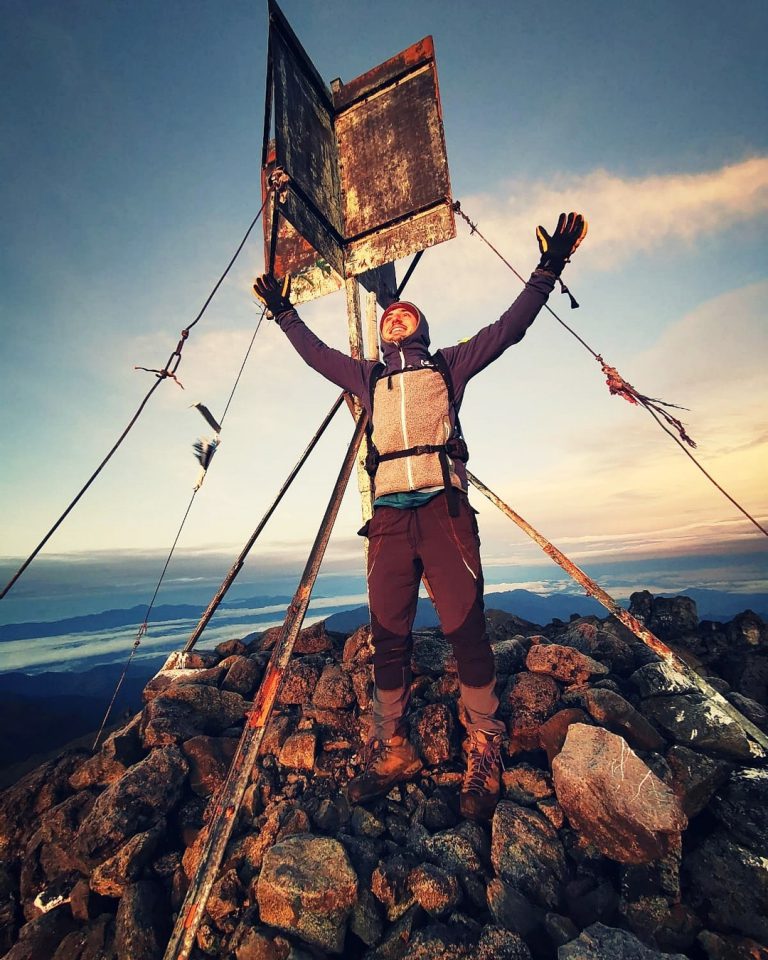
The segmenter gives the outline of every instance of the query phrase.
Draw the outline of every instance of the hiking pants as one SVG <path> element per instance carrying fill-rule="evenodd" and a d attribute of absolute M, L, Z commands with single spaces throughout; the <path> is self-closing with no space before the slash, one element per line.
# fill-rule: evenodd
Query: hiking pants
<path fill-rule="evenodd" d="M 499 703 L 495 693 L 495 662 L 485 628 L 482 569 L 479 550 L 480 544 L 475 513 L 464 495 L 459 497 L 459 517 L 450 517 L 446 495 L 442 493 L 418 508 L 377 507 L 368 527 L 368 585 L 372 632 L 375 689 L 373 707 L 374 735 L 386 739 L 402 731 L 402 721 L 408 702 L 411 678 L 412 630 L 422 572 L 426 577 L 433 595 L 444 636 L 451 644 L 457 662 L 461 699 L 467 712 L 469 728 L 503 733 L 505 725 L 494 716 Z"/>

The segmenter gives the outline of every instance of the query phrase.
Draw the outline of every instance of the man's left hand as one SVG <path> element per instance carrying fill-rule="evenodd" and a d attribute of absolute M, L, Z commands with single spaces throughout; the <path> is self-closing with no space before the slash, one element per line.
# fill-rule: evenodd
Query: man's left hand
<path fill-rule="evenodd" d="M 541 225 L 537 227 L 536 234 L 542 256 L 539 263 L 538 267 L 559 277 L 570 257 L 587 235 L 588 223 L 581 214 L 573 213 L 566 214 L 561 212 L 556 229 L 551 236 L 547 232 Z"/>

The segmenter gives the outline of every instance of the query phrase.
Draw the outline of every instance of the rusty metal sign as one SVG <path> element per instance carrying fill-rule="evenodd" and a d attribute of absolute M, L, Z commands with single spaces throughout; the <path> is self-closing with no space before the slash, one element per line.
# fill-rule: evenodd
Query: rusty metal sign
<path fill-rule="evenodd" d="M 275 2 L 269 0 L 270 30 L 262 183 L 264 197 L 270 173 L 277 164 L 288 176 L 288 184 L 277 204 L 268 204 L 264 224 L 267 263 L 274 234 L 274 268 L 277 275 L 293 274 L 292 298 L 299 303 L 341 288 L 345 278 L 356 277 L 386 305 L 396 289 L 393 261 L 455 236 L 455 229 L 433 44 L 430 36 L 347 84 L 335 84 L 332 93 L 326 86 Z M 268 140 L 274 103 L 274 142 Z"/>

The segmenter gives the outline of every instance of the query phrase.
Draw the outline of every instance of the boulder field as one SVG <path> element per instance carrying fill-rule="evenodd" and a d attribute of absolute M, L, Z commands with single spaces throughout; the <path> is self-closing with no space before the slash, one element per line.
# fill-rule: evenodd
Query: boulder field
<path fill-rule="evenodd" d="M 316 624 L 301 632 L 199 931 L 192 957 L 234 960 L 470 960 L 768 960 L 768 772 L 762 752 L 734 721 L 672 670 L 613 618 L 577 618 L 540 627 L 492 610 L 487 625 L 496 658 L 501 715 L 507 724 L 502 799 L 488 824 L 462 820 L 457 807 L 465 741 L 454 658 L 438 629 L 415 634 L 410 735 L 425 765 L 421 773 L 372 804 L 352 805 L 344 786 L 360 769 L 370 710 L 372 681 L 369 627 L 344 637 Z M 226 774 L 278 631 L 192 654 L 186 670 L 162 672 L 145 687 L 143 709 L 110 736 L 96 752 L 70 751 L 38 768 L 0 795 L 0 956 L 8 960 L 161 960 L 196 862 L 206 818 Z M 692 600 L 656 598 L 645 592 L 633 595 L 631 610 L 758 727 L 768 729 L 768 628 L 750 611 L 726 624 L 698 621 Z"/>

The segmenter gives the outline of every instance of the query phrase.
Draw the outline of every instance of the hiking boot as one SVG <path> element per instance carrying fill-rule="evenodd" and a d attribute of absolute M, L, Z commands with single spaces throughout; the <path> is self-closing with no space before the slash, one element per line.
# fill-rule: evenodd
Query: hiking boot
<path fill-rule="evenodd" d="M 349 800 L 353 803 L 360 803 L 387 794 L 394 785 L 410 778 L 423 767 L 414 747 L 405 737 L 396 735 L 386 740 L 376 738 L 367 742 L 364 752 L 364 771 L 350 781 L 347 789 Z"/>
<path fill-rule="evenodd" d="M 486 820 L 491 818 L 499 799 L 501 785 L 500 778 L 500 754 L 502 739 L 501 733 L 487 733 L 482 730 L 470 734 L 467 755 L 467 767 L 460 794 L 460 809 L 463 817 L 474 820 Z"/>

